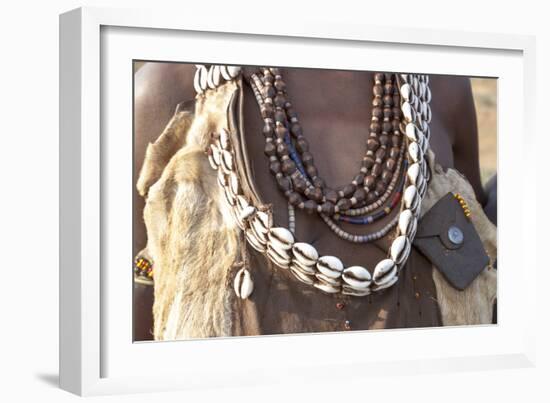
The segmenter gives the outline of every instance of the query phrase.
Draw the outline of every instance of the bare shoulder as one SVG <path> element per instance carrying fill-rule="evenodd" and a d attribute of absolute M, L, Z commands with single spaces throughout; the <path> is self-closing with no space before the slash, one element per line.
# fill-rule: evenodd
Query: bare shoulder
<path fill-rule="evenodd" d="M 193 99 L 195 95 L 193 85 L 194 65 L 174 63 L 147 63 L 135 74 L 134 89 L 134 120 L 136 135 L 136 140 L 143 144 L 135 144 L 143 149 L 149 142 L 153 142 L 160 134 L 173 115 L 178 104 Z"/>
<path fill-rule="evenodd" d="M 458 134 L 460 123 L 465 120 L 475 122 L 475 110 L 473 107 L 473 101 L 470 81 L 468 77 L 435 75 L 430 77 L 430 88 L 432 92 L 432 109 L 437 109 L 437 114 L 443 124 L 448 131 L 450 138 L 451 144 L 456 145 L 461 139 Z M 477 135 L 477 133 L 468 133 L 471 135 Z"/>

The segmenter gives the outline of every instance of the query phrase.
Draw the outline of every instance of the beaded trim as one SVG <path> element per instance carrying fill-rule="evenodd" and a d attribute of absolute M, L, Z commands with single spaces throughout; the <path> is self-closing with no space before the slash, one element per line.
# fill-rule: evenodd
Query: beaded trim
<path fill-rule="evenodd" d="M 429 80 L 428 76 L 412 74 L 403 74 L 398 76 L 401 82 L 400 91 L 402 99 L 401 108 L 403 113 L 402 130 L 407 139 L 407 153 L 408 165 L 400 212 L 396 217 L 397 233 L 388 252 L 388 257 L 380 261 L 374 268 L 372 276 L 367 268 L 360 266 L 345 267 L 341 260 L 334 256 L 320 256 L 314 246 L 301 242 L 296 242 L 292 231 L 286 228 L 273 226 L 273 214 L 267 206 L 254 206 L 248 197 L 242 193 L 242 189 L 237 171 L 233 147 L 229 133 L 225 130 L 213 135 L 207 151 L 208 160 L 213 169 L 217 171 L 219 185 L 224 193 L 236 223 L 243 232 L 249 244 L 255 249 L 261 252 L 277 266 L 290 271 L 299 281 L 313 286 L 326 293 L 333 294 L 338 293 L 354 296 L 365 296 L 392 286 L 397 282 L 399 273 L 410 253 L 412 241 L 416 233 L 417 223 L 422 199 L 426 192 L 429 172 L 424 155 L 429 146 L 429 123 L 431 119 Z M 240 285 L 246 273 L 243 272 L 236 280 Z M 246 276 L 247 282 L 252 280 Z"/>

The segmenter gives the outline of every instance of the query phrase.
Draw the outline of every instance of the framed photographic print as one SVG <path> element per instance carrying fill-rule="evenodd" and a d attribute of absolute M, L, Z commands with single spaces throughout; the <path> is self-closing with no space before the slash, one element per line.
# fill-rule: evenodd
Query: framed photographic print
<path fill-rule="evenodd" d="M 420 365 L 427 371 L 528 366 L 532 359 L 531 320 L 534 262 L 524 241 L 534 214 L 515 188 L 530 185 L 508 161 L 523 159 L 529 152 L 532 116 L 528 103 L 534 86 L 532 38 L 520 36 L 371 28 L 366 26 L 309 23 L 300 25 L 284 24 L 267 32 L 252 24 L 238 25 L 227 20 L 198 21 L 155 12 L 79 9 L 61 15 L 61 143 L 61 213 L 60 378 L 62 387 L 78 394 L 100 394 L 264 383 L 274 378 L 291 383 L 293 378 L 326 379 L 328 370 L 337 377 L 359 368 L 362 374 L 407 372 Z"/>

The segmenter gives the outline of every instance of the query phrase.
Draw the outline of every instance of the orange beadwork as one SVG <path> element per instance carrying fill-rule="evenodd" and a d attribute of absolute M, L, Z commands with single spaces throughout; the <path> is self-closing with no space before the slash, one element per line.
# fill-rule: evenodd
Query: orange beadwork
<path fill-rule="evenodd" d="M 470 219 L 471 217 L 471 211 L 467 203 L 463 197 L 459 194 L 458 193 L 454 193 L 454 196 L 457 200 L 462 208 L 464 213 L 466 217 Z"/>

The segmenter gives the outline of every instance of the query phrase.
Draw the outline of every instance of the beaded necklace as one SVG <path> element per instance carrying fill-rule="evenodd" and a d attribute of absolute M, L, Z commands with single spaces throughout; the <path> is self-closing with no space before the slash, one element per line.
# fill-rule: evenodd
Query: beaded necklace
<path fill-rule="evenodd" d="M 311 285 L 324 292 L 356 296 L 364 296 L 389 287 L 397 282 L 399 272 L 407 260 L 416 230 L 421 201 L 426 191 L 429 172 L 424 156 L 428 148 L 431 94 L 428 86 L 429 76 L 409 74 L 383 75 L 386 82 L 394 82 L 399 91 L 393 90 L 384 95 L 380 90 L 382 76 L 378 73 L 375 77 L 375 95 L 383 98 L 391 96 L 393 103 L 399 106 L 400 112 L 392 115 L 400 118 L 391 120 L 390 125 L 381 125 L 380 135 L 370 135 L 367 141 L 367 161 L 374 155 L 374 163 L 361 166 L 362 174 L 372 173 L 377 163 L 381 167 L 384 140 L 380 141 L 382 136 L 397 127 L 399 135 L 394 130 L 392 136 L 403 139 L 392 143 L 392 149 L 400 146 L 398 155 L 403 155 L 403 163 L 389 164 L 395 167 L 388 185 L 397 177 L 401 179 L 397 191 L 388 208 L 400 206 L 400 212 L 379 231 L 366 235 L 370 240 L 380 238 L 396 227 L 395 236 L 389 249 L 387 257 L 376 264 L 372 274 L 363 266 L 345 267 L 341 260 L 334 256 L 320 256 L 312 245 L 295 240 L 292 229 L 295 224 L 293 208 L 301 203 L 291 203 L 289 194 L 289 228 L 273 226 L 273 214 L 267 206 L 253 204 L 250 198 L 243 194 L 231 137 L 225 129 L 212 136 L 207 152 L 210 165 L 217 171 L 218 179 L 236 223 L 251 246 L 262 253 L 280 268 L 288 270 L 301 282 Z M 263 90 L 256 84 L 255 97 L 264 101 L 264 106 L 273 102 L 276 106 L 272 112 L 265 108 L 261 109 L 265 124 L 264 135 L 276 136 L 275 154 L 268 153 L 271 163 L 280 162 L 270 157 L 280 157 L 281 171 L 274 169 L 277 180 L 285 183 L 281 188 L 286 192 L 295 189 L 296 176 L 301 175 L 306 183 L 304 190 L 311 186 L 322 191 L 324 185 L 312 163 L 296 163 L 294 159 L 304 161 L 305 147 L 300 129 L 295 125 L 297 117 L 286 99 L 276 99 L 286 88 L 277 69 L 264 69 L 264 77 L 270 77 L 266 72 L 271 72 L 271 78 L 261 79 L 252 77 L 252 81 L 264 84 Z M 199 66 L 194 80 L 199 96 L 203 96 L 216 89 L 217 83 L 241 78 L 240 67 L 214 66 L 209 67 Z M 348 215 L 351 205 L 351 193 L 342 189 L 337 193 L 339 197 L 335 205 L 333 218 L 345 221 L 356 221 L 361 224 L 358 211 L 374 211 L 382 198 L 388 193 L 389 185 L 384 192 L 378 191 L 370 203 L 365 199 L 364 204 Z M 247 267 L 243 267 L 237 273 L 234 284 L 236 294 L 241 298 L 247 298 L 253 291 L 253 282 Z M 365 242 L 360 235 L 348 234 L 339 229 L 332 219 L 317 206 L 316 210 L 333 231 L 352 242 Z M 290 120 L 290 130 L 284 125 L 283 112 Z M 370 140 L 378 140 L 379 148 L 368 145 Z M 290 134 L 294 135 L 297 151 L 293 150 Z M 379 212 L 365 219 L 367 224 Z M 341 215 L 338 203 L 345 206 Z M 373 112 L 373 117 L 380 117 L 379 111 Z M 306 161 L 312 161 L 306 153 Z M 356 188 L 360 182 L 354 179 Z M 390 102 L 387 98 L 386 110 Z M 295 158 L 299 152 L 301 158 Z M 322 196 L 326 200 L 326 191 Z"/>

